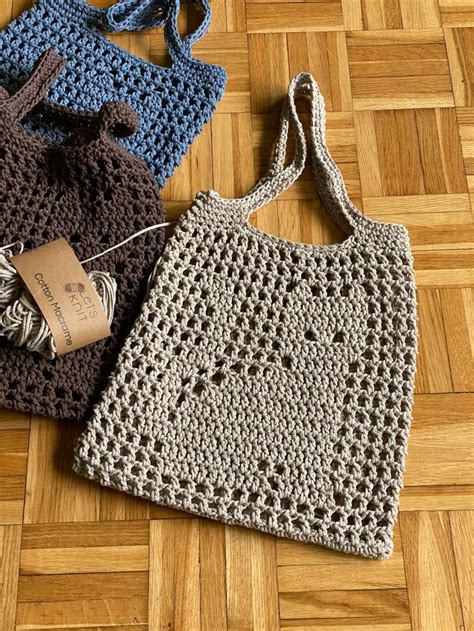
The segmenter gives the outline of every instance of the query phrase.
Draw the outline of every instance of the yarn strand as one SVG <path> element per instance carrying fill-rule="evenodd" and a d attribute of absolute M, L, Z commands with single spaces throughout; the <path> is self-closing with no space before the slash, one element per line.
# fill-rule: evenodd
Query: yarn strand
<path fill-rule="evenodd" d="M 159 228 L 171 226 L 176 222 L 166 222 L 149 226 L 133 234 L 124 240 L 100 253 L 81 261 L 81 264 L 85 264 L 91 261 L 101 257 L 110 252 L 116 249 L 121 247 L 137 237 L 148 232 Z"/>

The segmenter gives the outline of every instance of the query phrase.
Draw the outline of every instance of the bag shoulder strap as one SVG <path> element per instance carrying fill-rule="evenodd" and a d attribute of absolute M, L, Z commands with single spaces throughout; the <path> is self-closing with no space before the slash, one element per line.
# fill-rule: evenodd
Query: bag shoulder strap
<path fill-rule="evenodd" d="M 47 50 L 38 60 L 29 79 L 12 97 L 5 88 L 0 87 L 0 112 L 7 112 L 14 122 L 18 122 L 33 110 L 41 116 L 42 120 L 71 129 L 82 128 L 96 129 L 100 132 L 106 132 L 117 138 L 124 138 L 133 134 L 138 130 L 140 122 L 138 117 L 132 109 L 124 103 L 117 101 L 109 101 L 104 103 L 99 112 L 83 111 L 75 111 L 63 106 L 51 102 L 43 98 L 52 83 L 67 63 L 52 50 Z"/>
<path fill-rule="evenodd" d="M 169 18 L 166 22 L 165 27 L 165 38 L 172 58 L 175 58 L 177 52 L 184 54 L 188 58 L 192 57 L 191 49 L 194 43 L 201 39 L 207 31 L 211 22 L 211 9 L 208 0 L 196 0 L 203 14 L 203 18 L 198 28 L 192 33 L 182 39 L 179 33 L 178 26 L 178 19 L 180 11 L 180 0 L 175 0 L 171 5 Z"/>
<path fill-rule="evenodd" d="M 342 230 L 346 231 L 357 226 L 360 220 L 365 218 L 350 200 L 342 175 L 331 154 L 326 143 L 326 112 L 324 100 L 317 83 L 312 75 L 308 73 L 302 73 L 307 84 L 307 90 L 313 100 L 314 107 L 311 108 L 310 129 L 310 148 L 312 171 L 318 192 L 324 204 L 326 209 Z"/>
<path fill-rule="evenodd" d="M 300 176 L 304 168 L 307 155 L 307 145 L 302 123 L 296 109 L 296 99 L 303 95 L 302 85 L 297 76 L 290 84 L 287 95 L 282 108 L 279 130 L 272 159 L 266 174 L 260 180 L 244 197 L 234 201 L 240 205 L 246 218 L 274 199 L 293 184 Z M 285 161 L 287 153 L 290 129 L 295 141 L 295 148 L 291 162 L 285 167 Z"/>
<path fill-rule="evenodd" d="M 342 176 L 328 149 L 325 139 L 325 126 L 326 120 L 324 99 L 313 76 L 308 73 L 301 73 L 291 80 L 287 98 L 283 107 L 280 128 L 273 160 L 267 173 L 245 197 L 237 200 L 243 211 L 246 218 L 290 187 L 302 173 L 306 159 L 306 143 L 302 124 L 296 112 L 295 99 L 304 96 L 309 96 L 311 101 L 310 128 L 308 134 L 313 176 L 320 196 L 327 210 L 342 230 L 346 232 L 354 228 L 363 216 L 351 202 L 347 193 Z M 296 150 L 293 160 L 289 166 L 284 165 L 290 122 L 296 141 Z"/>
<path fill-rule="evenodd" d="M 106 9 L 96 9 L 95 14 L 101 27 L 111 33 L 123 31 L 140 31 L 164 26 L 165 38 L 172 58 L 181 53 L 188 57 L 191 57 L 191 46 L 203 36 L 209 27 L 211 18 L 211 10 L 208 0 L 196 0 L 203 13 L 203 19 L 197 30 L 182 39 L 178 30 L 177 22 L 181 6 L 181 0 L 119 0 Z"/>
<path fill-rule="evenodd" d="M 35 65 L 29 78 L 23 86 L 13 95 L 7 98 L 4 90 L 0 96 L 0 109 L 5 112 L 9 113 L 15 121 L 19 121 L 41 101 L 51 85 L 65 66 L 66 62 L 58 54 L 51 50 L 47 50 L 39 59 Z"/>

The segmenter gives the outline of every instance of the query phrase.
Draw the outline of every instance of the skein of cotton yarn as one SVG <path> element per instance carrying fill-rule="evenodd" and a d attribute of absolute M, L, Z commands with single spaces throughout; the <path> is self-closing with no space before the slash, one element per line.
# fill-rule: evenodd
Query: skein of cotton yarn
<path fill-rule="evenodd" d="M 10 261 L 14 253 L 12 247 L 0 249 L 0 337 L 5 337 L 11 341 L 18 347 L 25 347 L 28 351 L 36 352 L 48 359 L 52 359 L 58 355 L 50 327 L 15 268 Z M 88 276 L 99 297 L 109 323 L 112 323 L 116 299 L 117 285 L 116 281 L 108 272 L 92 271 Z"/>

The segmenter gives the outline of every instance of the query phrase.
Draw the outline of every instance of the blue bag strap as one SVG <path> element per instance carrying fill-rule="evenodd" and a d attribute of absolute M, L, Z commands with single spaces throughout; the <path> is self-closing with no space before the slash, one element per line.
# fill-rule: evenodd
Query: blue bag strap
<path fill-rule="evenodd" d="M 100 10 L 103 19 L 101 20 L 103 28 L 110 33 L 125 31 L 140 31 L 161 26 L 165 23 L 168 18 L 170 0 L 119 0 L 106 9 Z"/>
<path fill-rule="evenodd" d="M 110 33 L 122 31 L 139 31 L 164 26 L 165 30 L 165 37 L 172 56 L 175 52 L 180 51 L 189 57 L 191 53 L 191 46 L 205 34 L 209 27 L 211 19 L 211 10 L 208 0 L 196 0 L 204 15 L 203 20 L 196 31 L 182 39 L 178 30 L 177 22 L 181 6 L 180 0 L 119 0 L 106 9 L 100 12 L 102 17 L 101 21 L 104 29 Z"/>
<path fill-rule="evenodd" d="M 1 94 L 2 108 L 7 107 L 10 114 L 15 121 L 19 121 L 39 103 L 47 92 L 51 85 L 61 72 L 67 63 L 65 60 L 52 50 L 47 50 L 38 59 L 29 77 L 23 86 L 14 94 L 8 98 L 4 89 Z"/>
<path fill-rule="evenodd" d="M 164 31 L 166 40 L 172 57 L 176 49 L 189 57 L 191 56 L 191 46 L 195 43 L 207 32 L 211 22 L 211 9 L 208 0 L 197 0 L 197 3 L 200 7 L 204 15 L 202 22 L 196 30 L 182 39 L 179 33 L 178 26 L 178 18 L 180 10 L 180 0 L 175 0 L 170 8 L 169 18 L 166 22 Z"/>

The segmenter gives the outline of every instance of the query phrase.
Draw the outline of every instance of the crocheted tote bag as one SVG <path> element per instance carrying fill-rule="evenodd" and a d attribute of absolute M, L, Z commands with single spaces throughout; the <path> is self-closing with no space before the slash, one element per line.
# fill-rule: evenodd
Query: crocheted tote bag
<path fill-rule="evenodd" d="M 324 143 L 324 102 L 312 75 L 300 74 L 291 82 L 275 157 L 268 174 L 245 198 L 227 201 L 214 192 L 200 193 L 181 220 L 160 261 L 153 288 L 119 358 L 115 371 L 76 447 L 74 470 L 105 485 L 167 505 L 226 522 L 255 528 L 280 536 L 322 544 L 335 549 L 381 559 L 390 555 L 411 415 L 416 345 L 416 305 L 412 263 L 407 232 L 403 226 L 372 221 L 361 215 L 349 200 L 340 174 Z M 287 188 L 301 174 L 306 156 L 304 133 L 295 109 L 295 97 L 307 94 L 311 97 L 311 157 L 316 182 L 326 208 L 348 236 L 341 244 L 326 246 L 295 243 L 259 232 L 247 222 L 248 216 Z M 296 152 L 291 165 L 283 167 L 289 125 L 296 134 Z"/>
<path fill-rule="evenodd" d="M 135 135 L 124 140 L 124 147 L 146 161 L 161 186 L 172 173 L 211 115 L 225 88 L 226 74 L 222 68 L 192 58 L 191 47 L 206 31 L 210 22 L 210 10 L 207 0 L 198 0 L 206 16 L 198 30 L 183 40 L 178 33 L 176 22 L 180 8 L 180 0 L 120 0 L 107 9 L 95 8 L 85 0 L 39 0 L 32 8 L 24 12 L 0 34 L 0 74 L 3 87 L 18 87 L 28 76 L 37 57 L 50 47 L 70 62 L 67 69 L 55 83 L 48 95 L 53 102 L 78 110 L 98 110 L 108 100 L 119 100 L 131 106 L 141 119 L 140 129 Z M 144 29 L 162 26 L 172 62 L 171 68 L 159 67 L 132 55 L 111 42 L 101 33 Z M 35 131 L 57 141 L 61 139 L 59 129 L 54 132 L 48 126 L 37 120 L 29 123 L 34 126 Z"/>
<path fill-rule="evenodd" d="M 58 105 L 48 105 L 42 109 L 53 125 L 59 122 L 72 130 L 67 144 L 58 145 L 33 135 L 17 123 L 34 107 L 64 66 L 63 60 L 51 51 L 44 55 L 24 88 L 11 97 L 4 91 L 0 91 L 0 248 L 17 241 L 22 242 L 27 250 L 61 237 L 66 237 L 81 261 L 100 253 L 147 226 L 163 222 L 163 210 L 159 195 L 159 187 L 145 163 L 127 152 L 116 142 L 116 135 L 124 137 L 134 133 L 139 121 L 128 107 L 120 103 L 106 103 L 98 113 L 74 114 Z M 97 270 L 109 273 L 117 282 L 117 295 L 111 337 L 52 360 L 13 344 L 4 337 L 0 337 L 0 408 L 12 408 L 41 415 L 67 419 L 82 419 L 88 414 L 117 358 L 118 352 L 138 312 L 146 290 L 147 280 L 164 245 L 164 230 L 158 229 L 138 237 L 126 245 L 84 265 L 86 271 Z"/>

